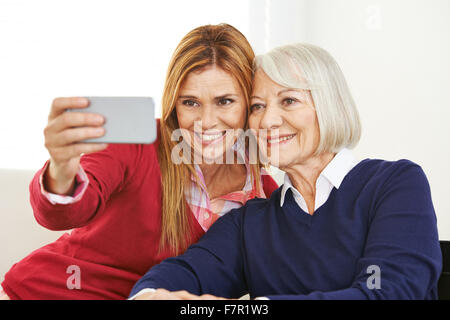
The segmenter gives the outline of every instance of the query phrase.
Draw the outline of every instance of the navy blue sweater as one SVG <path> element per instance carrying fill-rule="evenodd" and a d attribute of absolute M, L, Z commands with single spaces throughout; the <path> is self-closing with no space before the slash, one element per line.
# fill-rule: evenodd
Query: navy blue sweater
<path fill-rule="evenodd" d="M 248 201 L 244 207 L 233 210 L 218 220 L 202 238 L 182 255 L 168 259 L 153 268 L 135 284 L 130 297 L 144 288 L 164 288 L 171 291 L 186 290 L 197 295 L 207 293 L 222 297 L 237 298 L 248 292 L 251 297 L 266 296 L 271 299 L 436 299 L 438 279 L 442 268 L 442 258 L 439 244 L 435 212 L 432 203 L 429 185 L 424 173 L 419 166 L 407 160 L 393 162 L 367 159 L 362 161 L 349 172 L 338 189 L 334 188 L 326 202 L 311 215 L 303 211 L 294 201 L 291 191 L 287 191 L 284 206 L 280 207 L 280 188 L 273 193 L 270 199 L 256 199 Z"/>

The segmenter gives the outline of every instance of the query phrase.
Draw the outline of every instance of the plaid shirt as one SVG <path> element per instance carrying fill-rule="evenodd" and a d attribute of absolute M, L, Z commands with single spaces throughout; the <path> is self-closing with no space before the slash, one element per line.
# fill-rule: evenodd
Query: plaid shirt
<path fill-rule="evenodd" d="M 238 157 L 244 162 L 247 170 L 246 181 L 243 189 L 239 191 L 235 191 L 219 197 L 211 199 L 207 191 L 205 181 L 201 170 L 199 166 L 195 164 L 195 169 L 200 181 L 200 185 L 197 184 L 194 175 L 191 175 L 192 184 L 189 192 L 186 193 L 187 202 L 196 219 L 204 231 L 207 231 L 212 224 L 220 217 L 231 210 L 243 206 L 247 201 L 256 197 L 262 198 L 266 198 L 261 181 L 260 184 L 260 192 L 258 193 L 254 187 L 256 182 L 255 179 L 251 179 L 250 169 L 248 162 L 248 157 L 244 148 L 238 148 L 235 144 L 234 149 Z M 262 168 L 260 175 L 267 174 Z"/>

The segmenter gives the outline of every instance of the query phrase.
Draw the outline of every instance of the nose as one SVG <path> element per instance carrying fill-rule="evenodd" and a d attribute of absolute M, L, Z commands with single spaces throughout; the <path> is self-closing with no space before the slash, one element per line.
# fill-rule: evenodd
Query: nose
<path fill-rule="evenodd" d="M 216 110 L 212 106 L 206 105 L 205 105 L 202 111 L 201 116 L 202 127 L 203 131 L 204 131 L 215 128 L 218 122 L 218 116 Z"/>
<path fill-rule="evenodd" d="M 278 128 L 282 125 L 283 121 L 280 111 L 276 106 L 268 105 L 267 105 L 263 112 L 263 114 L 260 123 L 260 128 L 269 130 Z"/>

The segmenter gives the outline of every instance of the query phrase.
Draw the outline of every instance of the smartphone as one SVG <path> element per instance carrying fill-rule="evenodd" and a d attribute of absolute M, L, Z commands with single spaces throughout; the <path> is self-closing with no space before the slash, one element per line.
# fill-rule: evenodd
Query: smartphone
<path fill-rule="evenodd" d="M 105 119 L 103 126 L 105 130 L 105 135 L 101 137 L 83 140 L 83 142 L 96 143 L 112 143 L 143 144 L 151 144 L 156 140 L 157 134 L 157 127 L 154 110 L 155 109 L 153 98 L 149 97 L 86 97 L 89 101 L 89 106 L 82 109 L 67 109 L 66 112 L 81 112 L 101 114 Z"/>

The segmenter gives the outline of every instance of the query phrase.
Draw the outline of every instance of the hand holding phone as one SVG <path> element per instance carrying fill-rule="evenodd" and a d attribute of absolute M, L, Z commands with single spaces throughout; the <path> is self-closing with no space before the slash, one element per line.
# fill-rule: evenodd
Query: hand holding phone
<path fill-rule="evenodd" d="M 83 109 L 68 109 L 67 111 L 72 112 L 93 113 L 102 115 L 105 120 L 104 126 L 105 134 L 100 137 L 91 138 L 83 140 L 83 142 L 104 143 L 122 143 L 145 144 L 153 143 L 156 139 L 157 134 L 156 129 L 156 120 L 154 114 L 154 103 L 152 97 L 86 97 L 89 101 L 89 106 Z"/>
<path fill-rule="evenodd" d="M 106 130 L 101 126 L 105 123 L 103 115 L 81 112 L 64 112 L 68 109 L 79 110 L 83 110 L 89 106 L 89 99 L 78 97 L 54 98 L 48 118 L 48 123 L 44 130 L 45 141 L 45 145 L 50 155 L 50 163 L 44 175 L 44 186 L 47 191 L 58 194 L 70 194 L 74 185 L 74 180 L 79 167 L 80 157 L 82 153 L 86 154 L 100 151 L 106 148 L 108 144 L 79 143 L 86 139 L 102 137 Z"/>
<path fill-rule="evenodd" d="M 100 151 L 106 148 L 108 143 L 153 143 L 156 139 L 156 120 L 154 116 L 154 104 L 152 98 L 138 97 L 74 97 L 72 98 L 57 98 L 53 102 L 48 120 L 48 124 L 44 131 L 45 139 L 45 145 L 51 157 L 49 167 L 44 176 L 47 190 L 54 193 L 63 194 L 69 193 L 74 184 L 74 179 L 79 167 L 80 155 Z"/>

